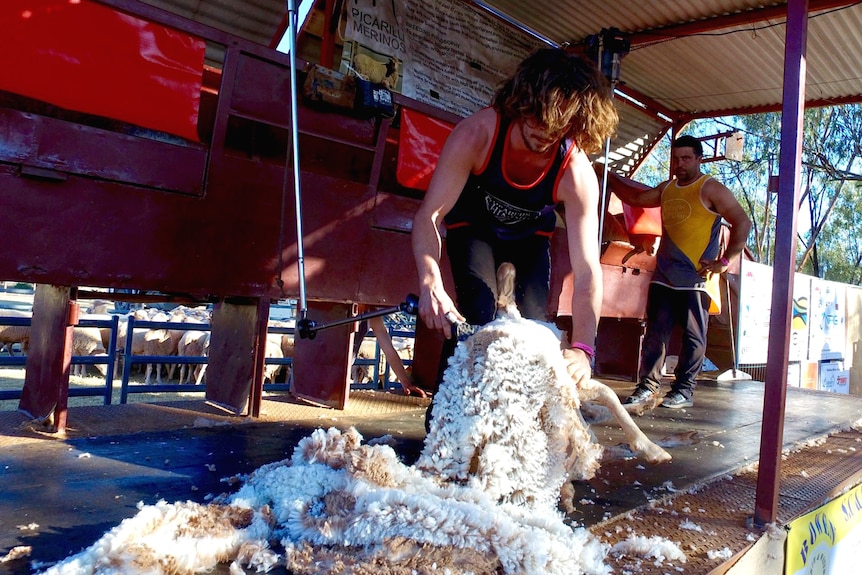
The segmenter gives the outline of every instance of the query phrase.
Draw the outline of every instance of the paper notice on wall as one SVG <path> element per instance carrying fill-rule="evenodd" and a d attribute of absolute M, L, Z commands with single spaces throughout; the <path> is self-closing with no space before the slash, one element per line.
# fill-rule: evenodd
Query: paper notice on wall
<path fill-rule="evenodd" d="M 465 116 L 488 104 L 500 83 L 510 75 L 523 58 L 544 44 L 532 37 L 473 7 L 469 4 L 459 0 L 393 0 L 388 2 L 375 0 L 353 0 L 346 3 L 345 42 L 341 72 L 356 73 L 374 82 L 381 82 L 411 98 L 460 115 Z"/>
<path fill-rule="evenodd" d="M 845 285 L 839 283 L 812 277 L 811 284 L 811 291 L 809 332 L 809 360 L 830 360 L 843 359 L 845 355 L 846 339 Z"/>
<path fill-rule="evenodd" d="M 741 265 L 739 316 L 739 364 L 753 364 L 766 363 L 768 351 L 771 304 L 771 290 L 773 270 L 768 266 L 747 260 L 742 260 Z"/>
<path fill-rule="evenodd" d="M 771 317 L 773 271 L 771 267 L 744 259 L 741 265 L 739 327 L 739 362 L 743 364 L 766 364 L 769 350 L 770 322 Z M 794 277 L 792 309 L 788 355 L 789 362 L 797 362 L 805 360 L 809 357 L 809 336 L 811 316 L 809 305 L 811 298 L 812 277 L 796 273 Z"/>

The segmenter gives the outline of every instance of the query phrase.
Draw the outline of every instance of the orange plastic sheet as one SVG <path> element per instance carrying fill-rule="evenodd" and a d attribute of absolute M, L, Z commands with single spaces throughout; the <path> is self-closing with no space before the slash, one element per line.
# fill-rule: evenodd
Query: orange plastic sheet
<path fill-rule="evenodd" d="M 205 46 L 204 41 L 174 30 L 126 15 L 100 4 L 86 0 L 1 0 L 0 9 L 0 89 L 46 102 L 67 109 L 114 119 L 198 141 L 197 124 Z"/>
<path fill-rule="evenodd" d="M 661 215 L 661 208 L 657 207 L 651 208 L 644 208 L 632 206 L 623 203 L 623 214 L 627 231 L 631 234 L 662 236 Z"/>
<path fill-rule="evenodd" d="M 453 129 L 454 125 L 407 108 L 402 108 L 400 139 L 397 162 L 396 177 L 399 184 L 408 188 L 425 191 L 428 187 L 446 139 Z"/>
<path fill-rule="evenodd" d="M 626 229 L 629 234 L 662 236 L 661 211 L 660 207 L 647 208 L 637 207 L 621 202 Z M 621 177 L 613 180 L 613 186 L 623 187 L 635 192 L 642 192 L 652 187 L 628 178 Z"/>

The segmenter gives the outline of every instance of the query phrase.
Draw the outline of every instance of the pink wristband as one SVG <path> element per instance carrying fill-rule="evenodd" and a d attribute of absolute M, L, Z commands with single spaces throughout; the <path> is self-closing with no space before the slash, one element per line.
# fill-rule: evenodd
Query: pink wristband
<path fill-rule="evenodd" d="M 590 359 L 594 359 L 595 351 L 593 347 L 587 344 L 580 342 L 575 342 L 570 345 L 571 349 L 577 349 L 583 351 Z"/>

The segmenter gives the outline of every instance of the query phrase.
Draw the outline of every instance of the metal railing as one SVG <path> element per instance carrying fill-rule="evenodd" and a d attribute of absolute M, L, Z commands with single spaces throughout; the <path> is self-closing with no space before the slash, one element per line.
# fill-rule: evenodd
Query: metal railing
<path fill-rule="evenodd" d="M 113 400 L 115 374 L 118 366 L 122 364 L 122 374 L 120 378 L 120 404 L 128 403 L 129 394 L 148 393 L 205 393 L 205 384 L 189 383 L 139 383 L 132 381 L 132 370 L 135 365 L 164 364 L 195 366 L 208 364 L 207 356 L 151 355 L 132 354 L 134 330 L 164 329 L 184 331 L 192 330 L 211 331 L 211 324 L 180 322 L 160 322 L 137 320 L 132 316 L 128 317 L 127 335 L 123 349 L 117 350 L 120 316 L 112 315 L 111 319 L 80 319 L 78 327 L 108 328 L 110 332 L 110 343 L 106 354 L 72 357 L 72 365 L 105 365 L 105 385 L 75 385 L 69 387 L 69 397 L 103 396 L 105 405 L 111 404 Z M 381 373 L 380 366 L 381 350 L 375 339 L 375 359 L 355 358 L 353 366 L 371 366 L 372 377 L 370 382 L 351 382 L 351 389 L 398 389 L 401 383 L 390 380 L 391 369 L 388 360 Z M 26 355 L 8 356 L 0 354 L 0 367 L 26 367 Z M 31 326 L 31 317 L 4 317 L 0 314 L 0 325 Z M 267 392 L 290 391 L 292 372 L 284 383 L 264 383 L 263 390 Z M 292 366 L 293 357 L 266 357 L 265 365 Z M 22 389 L 12 390 L 0 390 L 0 401 L 21 399 Z M 415 332 L 389 327 L 390 337 L 415 338 Z M 267 329 L 269 334 L 294 334 L 294 327 L 271 326 Z M 412 359 L 401 359 L 406 368 L 412 365 Z M 366 337 L 374 338 L 373 332 L 369 331 Z"/>
<path fill-rule="evenodd" d="M 119 319 L 116 315 L 109 319 L 80 319 L 78 327 L 110 328 L 110 347 L 106 354 L 90 356 L 72 356 L 71 365 L 106 365 L 105 382 L 103 386 L 77 386 L 69 388 L 69 397 L 103 396 L 105 405 L 112 402 L 114 367 L 116 360 L 116 345 Z M 4 317 L 0 314 L 0 326 L 30 326 L 32 320 L 28 317 Z M 10 347 L 10 357 L 0 356 L 0 366 L 26 367 L 26 356 L 12 356 Z M 12 400 L 21 398 L 22 390 L 0 390 L 0 400 Z"/>

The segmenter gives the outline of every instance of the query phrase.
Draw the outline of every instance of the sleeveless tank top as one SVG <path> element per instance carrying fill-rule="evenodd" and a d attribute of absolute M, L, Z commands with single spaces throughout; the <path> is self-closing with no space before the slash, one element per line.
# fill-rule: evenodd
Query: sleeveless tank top
<path fill-rule="evenodd" d="M 497 129 L 489 157 L 481 173 L 471 173 L 459 198 L 444 220 L 447 229 L 452 229 L 469 227 L 477 236 L 490 239 L 515 240 L 537 234 L 550 236 L 554 231 L 556 220 L 554 209 L 557 203 L 556 190 L 562 171 L 574 146 L 568 141 L 562 142 L 558 152 L 549 166 L 533 183 L 522 185 L 514 183 L 507 178 L 504 172 L 503 161 L 507 151 L 507 144 L 512 123 L 498 117 Z"/>
<path fill-rule="evenodd" d="M 698 273 L 700 259 L 715 260 L 719 257 L 721 216 L 704 205 L 701 194 L 704 185 L 711 176 L 703 175 L 694 182 L 682 187 L 674 180 L 667 185 L 661 195 L 661 212 L 663 233 L 657 254 L 656 267 L 652 281 L 672 288 L 704 291 L 712 298 L 714 306 L 720 306 L 719 274 L 709 274 L 706 279 Z"/>

